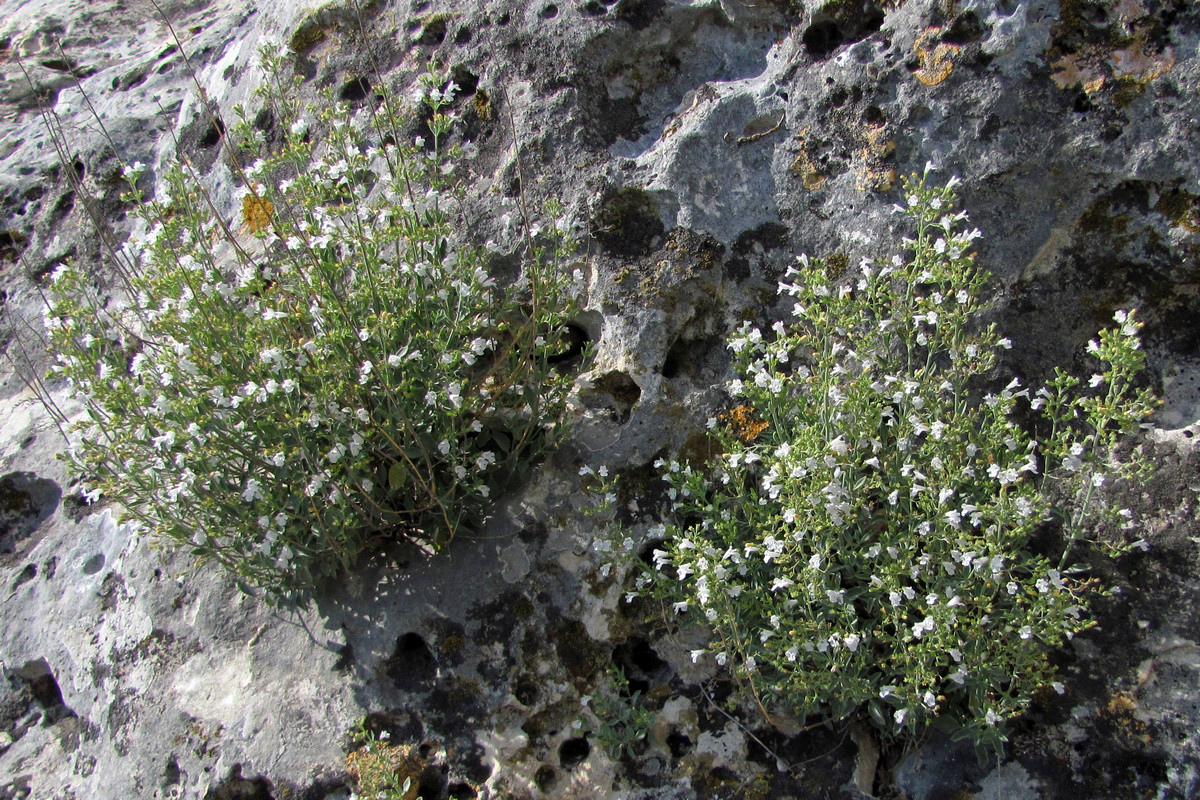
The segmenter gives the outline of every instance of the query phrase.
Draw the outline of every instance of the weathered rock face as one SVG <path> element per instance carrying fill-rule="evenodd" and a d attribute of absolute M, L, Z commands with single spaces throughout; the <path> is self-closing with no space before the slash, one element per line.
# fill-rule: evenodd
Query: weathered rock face
<path fill-rule="evenodd" d="M 306 615 L 273 615 L 218 573 L 159 550 L 116 522 L 112 509 L 85 507 L 53 456 L 62 441 L 9 362 L 3 368 L 0 425 L 0 797 L 345 797 L 344 740 L 357 717 L 412 744 L 426 743 L 423 797 L 801 797 L 849 792 L 856 750 L 842 729 L 793 735 L 739 727 L 703 695 L 681 641 L 651 635 L 618 604 L 623 588 L 599 573 L 576 471 L 584 463 L 645 471 L 658 455 L 678 452 L 721 404 L 728 363 L 722 337 L 740 320 L 775 316 L 774 283 L 797 252 L 857 259 L 896 250 L 898 177 L 933 162 L 939 175 L 963 178 L 963 202 L 984 234 L 980 259 L 995 274 L 999 324 L 1015 343 L 1005 368 L 1035 381 L 1076 356 L 1117 307 L 1138 305 L 1164 405 L 1142 447 L 1156 460 L 1156 476 L 1128 499 L 1144 521 L 1149 551 L 1104 568 L 1121 592 L 1098 609 L 1101 624 L 1060 655 L 1068 694 L 1045 700 L 1015 733 L 1007 765 L 980 770 L 970 754 L 936 741 L 904 759 L 885 753 L 880 773 L 911 797 L 940 797 L 953 788 L 985 797 L 1054 797 L 1077 785 L 1092 797 L 1200 796 L 1200 647 L 1196 424 L 1200 417 L 1200 133 L 1200 8 L 1187 0 L 708 2 L 657 0 L 519 3 L 403 0 L 309 10 L 284 2 L 0 2 L 0 301 L 16 329 L 40 316 L 40 286 L 66 257 L 101 262 L 89 207 L 121 233 L 130 225 L 115 177 L 122 163 L 182 154 L 207 175 L 217 203 L 231 211 L 233 182 L 210 111 L 229 122 L 235 103 L 254 111 L 258 46 L 270 40 L 288 45 L 311 98 L 322 85 L 361 101 L 380 80 L 405 92 L 431 57 L 449 63 L 463 88 L 455 137 L 471 145 L 465 236 L 515 254 L 521 233 L 515 198 L 562 200 L 586 244 L 587 312 L 580 322 L 599 344 L 581 389 L 575 434 L 525 492 L 498 505 L 485 538 L 457 541 L 436 558 L 398 550 L 364 567 Z M 660 709 L 645 747 L 617 761 L 571 726 L 608 664 L 618 663 Z M 0 340 L 20 367 L 44 365 L 45 355 L 6 332 Z M 41 115 L 59 118 L 67 140 L 57 149 Z M 644 524 L 656 501 L 648 495 L 628 515 Z M 91 198 L 72 191 L 68 170 L 81 179 Z"/>

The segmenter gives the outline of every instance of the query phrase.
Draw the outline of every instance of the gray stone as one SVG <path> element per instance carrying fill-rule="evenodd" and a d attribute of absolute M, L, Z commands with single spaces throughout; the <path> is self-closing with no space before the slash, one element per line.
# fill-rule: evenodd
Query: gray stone
<path fill-rule="evenodd" d="M 994 274 L 998 323 L 1015 345 L 999 371 L 1041 381 L 1056 363 L 1086 375 L 1079 351 L 1119 306 L 1138 305 L 1162 409 L 1143 445 L 1158 467 L 1146 485 L 1126 491 L 1150 548 L 1112 567 L 1122 592 L 1065 660 L 1066 697 L 1038 708 L 1012 759 L 990 773 L 968 770 L 975 757 L 935 739 L 884 777 L 917 797 L 965 787 L 981 796 L 1053 796 L 1105 767 L 1115 786 L 1197 795 L 1196 537 L 1200 348 L 1196 335 L 1200 186 L 1195 120 L 1200 119 L 1200 10 L 1183 0 L 1091 3 L 1103 13 L 1081 16 L 1078 3 L 1034 2 L 940 2 L 756 2 L 701 0 L 382 2 L 363 9 L 278 2 L 0 2 L 0 303 L 17 333 L 38 329 L 44 277 L 68 256 L 98 264 L 100 249 L 86 206 L 124 235 L 132 224 L 112 178 L 123 161 L 144 161 L 156 175 L 176 153 L 198 165 L 218 206 L 232 216 L 235 182 L 216 145 L 211 111 L 231 125 L 234 104 L 256 109 L 257 49 L 267 41 L 294 42 L 307 98 L 322 84 L 345 88 L 366 75 L 407 92 L 430 56 L 444 60 L 488 94 L 495 114 L 457 129 L 469 139 L 465 231 L 506 258 L 519 251 L 523 230 L 514 198 L 519 173 L 531 207 L 557 198 L 587 246 L 578 260 L 589 281 L 584 325 L 598 344 L 574 407 L 574 435 L 521 492 L 498 503 L 482 538 L 458 540 L 436 557 L 400 548 L 374 559 L 305 614 L 273 613 L 218 572 L 158 548 L 116 518 L 116 509 L 86 507 L 55 456 L 62 439 L 17 374 L 48 363 L 34 340 L 0 336 L 11 359 L 0 367 L 0 472 L 16 499 L 2 519 L 0 662 L 10 683 L 0 701 L 0 793 L 22 789 L 37 797 L 345 796 L 346 735 L 358 719 L 430 747 L 430 760 L 449 770 L 429 793 L 470 785 L 482 796 L 686 798 L 699 792 L 696 747 L 749 781 L 754 751 L 743 731 L 715 712 L 702 730 L 657 730 L 641 781 L 595 746 L 571 768 L 560 755 L 581 706 L 619 647 L 637 635 L 617 575 L 602 574 L 576 471 L 581 464 L 638 469 L 695 441 L 723 402 L 719 386 L 730 377 L 723 337 L 744 318 L 780 318 L 773 284 L 796 255 L 874 257 L 898 248 L 897 178 L 932 163 L 938 179 L 961 176 L 963 201 L 984 234 L 979 257 Z M 854 750 L 820 729 L 793 739 L 811 766 L 770 778 L 774 797 L 838 793 L 853 771 Z M 677 640 L 639 649 L 650 690 L 669 691 L 669 676 L 698 683 Z M 632 497 L 635 534 L 649 537 L 653 500 Z M 51 111 L 67 138 L 60 153 L 45 125 Z M 1152 739 L 1121 738 L 1113 718 Z M 1099 754 L 1063 756 L 1074 741 Z M 73 170 L 92 199 L 72 190 Z"/>

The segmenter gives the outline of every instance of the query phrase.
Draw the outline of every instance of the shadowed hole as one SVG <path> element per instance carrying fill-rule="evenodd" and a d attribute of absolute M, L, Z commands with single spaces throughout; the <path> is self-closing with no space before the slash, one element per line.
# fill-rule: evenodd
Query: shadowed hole
<path fill-rule="evenodd" d="M 437 668 L 436 661 L 428 645 L 420 635 L 413 631 L 400 636 L 392 655 L 381 666 L 383 672 L 399 690 L 411 692 L 427 691 L 433 688 L 437 677 Z"/>
<path fill-rule="evenodd" d="M 585 761 L 590 753 L 590 745 L 585 736 L 565 740 L 559 747 L 559 759 L 561 767 L 566 770 L 572 769 Z"/>

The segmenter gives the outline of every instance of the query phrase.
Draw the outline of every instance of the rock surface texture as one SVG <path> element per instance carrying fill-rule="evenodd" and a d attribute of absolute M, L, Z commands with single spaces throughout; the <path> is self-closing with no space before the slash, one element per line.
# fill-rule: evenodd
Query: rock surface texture
<path fill-rule="evenodd" d="M 1097 607 L 1099 624 L 1059 655 L 1066 695 L 1044 699 L 1015 731 L 1003 763 L 979 767 L 971 751 L 934 738 L 912 753 L 882 752 L 873 789 L 889 797 L 1200 797 L 1200 453 L 1200 7 L 1190 0 L 948 0 L 538 0 L 387 0 L 313 8 L 281 0 L 0 1 L 0 297 L 5 315 L 0 404 L 0 798 L 346 798 L 346 734 L 359 719 L 421 749 L 423 798 L 855 797 L 856 745 L 845 728 L 819 728 L 789 737 L 745 717 L 745 728 L 708 699 L 681 643 L 654 635 L 622 609 L 622 588 L 601 574 L 577 471 L 582 464 L 646 470 L 656 457 L 679 452 L 720 407 L 729 364 L 723 337 L 743 319 L 778 319 L 774 285 L 797 253 L 858 259 L 896 251 L 898 178 L 933 162 L 937 176 L 961 176 L 963 203 L 985 235 L 978 252 L 995 279 L 998 325 L 1014 342 L 1003 369 L 1035 382 L 1077 355 L 1118 307 L 1140 307 L 1153 378 L 1165 403 L 1141 445 L 1155 462 L 1155 476 L 1131 496 L 1150 548 L 1104 568 L 1119 592 Z M 577 228 L 588 285 L 583 325 L 596 343 L 571 437 L 523 492 L 498 502 L 485 537 L 456 540 L 437 557 L 399 551 L 366 565 L 305 614 L 271 613 L 215 569 L 195 567 L 118 524 L 116 509 L 86 505 L 54 456 L 63 441 L 19 376 L 48 362 L 20 331 L 40 324 L 42 286 L 67 257 L 100 263 L 101 245 L 84 207 L 93 207 L 123 235 L 133 218 L 117 196 L 120 164 L 183 155 L 207 176 L 218 205 L 232 209 L 233 182 L 199 87 L 217 115 L 254 102 L 261 44 L 287 44 L 309 98 L 323 85 L 349 96 L 381 80 L 407 93 L 431 57 L 450 65 L 461 88 L 455 137 L 470 148 L 464 235 L 514 254 L 522 240 L 516 198 L 561 200 Z M 618 759 L 576 728 L 581 703 L 615 662 L 654 704 L 648 739 Z M 56 149 L 43 115 L 60 120 L 67 142 Z M 74 171 L 91 197 L 78 197 L 67 172 Z"/>

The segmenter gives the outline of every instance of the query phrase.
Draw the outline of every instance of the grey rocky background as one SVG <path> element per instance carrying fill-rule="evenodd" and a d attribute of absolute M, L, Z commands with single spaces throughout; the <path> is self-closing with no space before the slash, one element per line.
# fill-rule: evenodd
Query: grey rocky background
<path fill-rule="evenodd" d="M 858 258 L 892 252 L 898 237 L 896 177 L 934 163 L 939 176 L 961 175 L 963 201 L 986 236 L 978 251 L 995 278 L 998 323 L 1015 343 L 1004 369 L 1035 381 L 1061 363 L 1083 371 L 1082 346 L 1121 306 L 1139 306 L 1163 407 L 1140 446 L 1156 461 L 1153 480 L 1128 490 L 1150 550 L 1097 568 L 1120 593 L 1097 604 L 1098 626 L 1058 655 L 1068 692 L 1041 700 L 1015 732 L 1004 762 L 978 766 L 972 753 L 933 738 L 913 753 L 882 751 L 873 790 L 887 797 L 1200 797 L 1200 526 L 1196 525 L 1200 397 L 1200 10 L 1192 0 L 893 0 L 537 0 L 392 0 L 317 9 L 288 2 L 0 1 L 0 283 L 10 359 L 0 366 L 0 798 L 344 798 L 346 733 L 359 718 L 425 750 L 424 798 L 796 798 L 854 796 L 854 768 L 866 762 L 846 728 L 820 728 L 787 738 L 744 715 L 744 729 L 707 700 L 677 638 L 657 636 L 620 602 L 622 586 L 600 573 L 577 471 L 583 463 L 645 474 L 656 456 L 686 448 L 719 403 L 728 365 L 721 337 L 742 319 L 775 315 L 772 286 L 796 253 Z M 325 84 L 362 103 L 363 78 L 407 90 L 432 56 L 451 64 L 462 87 L 456 136 L 471 145 L 466 235 L 508 254 L 519 248 L 518 187 L 535 203 L 557 197 L 578 226 L 589 285 L 583 325 L 599 344 L 580 391 L 574 435 L 524 492 L 499 503 L 485 537 L 458 540 L 436 558 L 398 550 L 375 559 L 305 615 L 272 614 L 218 573 L 161 550 L 116 523 L 115 508 L 85 506 L 54 455 L 63 442 L 14 369 L 43 366 L 46 358 L 18 334 L 40 318 L 40 288 L 65 257 L 100 262 L 99 242 L 65 173 L 74 170 L 118 232 L 129 226 L 114 177 L 123 160 L 155 165 L 180 152 L 206 171 L 218 201 L 228 203 L 233 185 L 196 84 L 220 114 L 253 102 L 259 44 L 288 42 L 308 93 Z M 616 760 L 572 726 L 610 662 L 623 665 L 659 710 L 647 744 Z M 53 108 L 70 138 L 65 164 L 51 144 L 41 114 Z M 641 534 L 656 507 L 652 492 L 625 513 Z M 80 85 L 113 139 L 100 134 Z"/>

